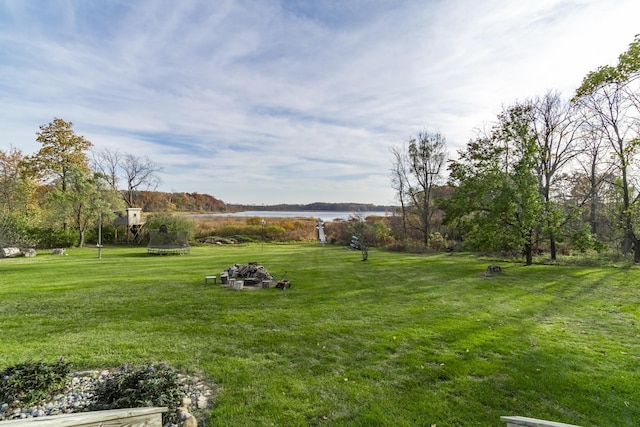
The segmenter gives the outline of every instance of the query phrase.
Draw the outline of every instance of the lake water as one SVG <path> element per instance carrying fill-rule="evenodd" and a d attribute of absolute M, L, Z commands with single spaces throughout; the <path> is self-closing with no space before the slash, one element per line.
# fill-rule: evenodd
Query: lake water
<path fill-rule="evenodd" d="M 351 217 L 358 215 L 364 218 L 370 215 L 381 216 L 385 216 L 385 211 L 379 211 L 373 212 L 367 211 L 363 212 L 331 211 L 241 211 L 243 212 L 227 213 L 195 214 L 192 216 L 198 216 L 205 217 L 209 216 L 238 217 L 245 217 L 274 218 L 294 218 L 298 217 L 307 218 L 313 218 L 320 219 L 324 221 L 332 221 L 338 219 L 347 220 Z"/>

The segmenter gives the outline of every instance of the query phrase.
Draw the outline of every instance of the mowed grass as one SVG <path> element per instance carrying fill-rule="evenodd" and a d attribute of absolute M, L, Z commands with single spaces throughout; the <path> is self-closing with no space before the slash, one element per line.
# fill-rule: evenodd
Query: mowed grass
<path fill-rule="evenodd" d="M 483 273 L 491 261 L 466 254 L 423 256 L 370 250 L 368 262 L 361 262 L 361 254 L 344 248 L 311 244 L 194 247 L 189 256 L 148 256 L 143 248 L 105 248 L 100 260 L 95 249 L 71 249 L 66 257 L 42 254 L 34 258 L 0 259 L 0 368 L 27 360 L 54 360 L 62 355 L 78 369 L 112 367 L 126 363 L 165 362 L 182 370 L 206 375 L 219 387 L 209 423 L 216 426 L 502 426 L 500 415 L 521 415 L 587 426 L 636 426 L 640 417 L 640 341 L 639 270 L 634 267 L 585 267 L 500 263 L 504 273 L 488 276 Z M 294 283 L 290 290 L 267 289 L 238 291 L 204 282 L 204 275 L 218 273 L 235 263 L 260 262 L 277 280 L 285 277 Z"/>

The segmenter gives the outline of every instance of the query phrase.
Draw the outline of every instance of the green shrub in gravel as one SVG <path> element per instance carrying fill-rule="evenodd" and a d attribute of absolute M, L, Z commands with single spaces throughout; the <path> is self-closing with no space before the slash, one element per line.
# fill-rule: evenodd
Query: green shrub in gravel
<path fill-rule="evenodd" d="M 180 386 L 176 371 L 165 363 L 154 364 L 148 363 L 140 366 L 124 365 L 117 370 L 103 376 L 95 392 L 93 409 L 115 409 L 141 407 L 169 407 L 169 412 L 163 415 L 163 423 L 167 423 L 165 418 L 171 417 L 179 405 L 184 393 Z"/>
<path fill-rule="evenodd" d="M 41 361 L 35 361 L 23 362 L 6 368 L 0 374 L 0 401 L 8 402 L 12 402 L 17 400 L 28 406 L 44 401 L 54 393 L 63 389 L 67 382 L 71 369 L 69 364 L 62 357 L 56 361 L 52 363 Z"/>

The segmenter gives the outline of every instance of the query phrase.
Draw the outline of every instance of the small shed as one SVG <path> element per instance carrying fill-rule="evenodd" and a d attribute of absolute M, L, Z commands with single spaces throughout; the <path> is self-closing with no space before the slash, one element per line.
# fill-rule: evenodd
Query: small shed
<path fill-rule="evenodd" d="M 140 243 L 141 239 L 141 230 L 145 223 L 145 219 L 141 208 L 128 208 L 123 212 L 116 212 L 116 217 L 113 224 L 116 226 L 116 231 L 118 226 L 123 226 L 125 229 L 126 239 L 128 243 L 132 242 L 136 243 Z"/>

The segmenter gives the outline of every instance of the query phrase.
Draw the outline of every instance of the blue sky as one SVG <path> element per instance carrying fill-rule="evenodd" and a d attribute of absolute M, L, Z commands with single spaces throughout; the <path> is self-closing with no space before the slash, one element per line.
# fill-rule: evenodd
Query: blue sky
<path fill-rule="evenodd" d="M 636 0 L 250 0 L 117 1 L 55 0 L 0 0 L 0 150 L 18 146 L 26 155 L 37 152 L 36 131 L 55 117 L 74 122 L 74 130 L 98 147 L 148 157 L 162 168 L 160 190 L 208 193 L 229 203 L 275 204 L 279 203 L 350 202 L 393 204 L 395 200 L 389 179 L 392 157 L 388 148 L 401 145 L 423 129 L 444 134 L 451 157 L 473 137 L 474 130 L 493 120 L 503 106 L 557 89 L 569 98 L 586 73 L 601 65 L 614 63 L 639 31 L 640 2 Z"/>

